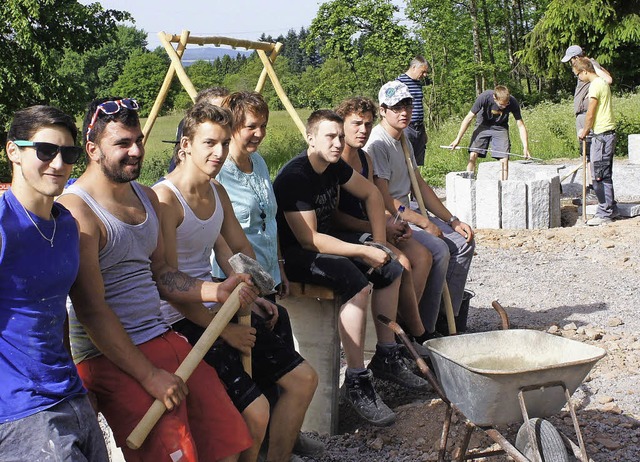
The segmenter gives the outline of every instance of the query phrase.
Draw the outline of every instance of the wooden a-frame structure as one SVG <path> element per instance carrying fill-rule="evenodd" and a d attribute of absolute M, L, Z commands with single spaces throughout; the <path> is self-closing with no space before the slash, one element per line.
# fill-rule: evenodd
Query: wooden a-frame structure
<path fill-rule="evenodd" d="M 183 30 L 180 36 L 162 32 L 158 33 L 159 38 L 169 56 L 171 63 L 143 129 L 144 137 L 144 142 L 146 142 L 168 93 L 173 78 L 176 73 L 182 85 L 194 102 L 197 92 L 185 70 L 181 58 L 188 44 L 196 44 L 202 46 L 208 44 L 212 44 L 216 46 L 225 45 L 230 46 L 234 49 L 240 47 L 250 50 L 255 50 L 263 64 L 263 69 L 254 91 L 261 92 L 264 87 L 268 75 L 279 98 L 292 119 L 304 137 L 306 136 L 305 126 L 283 89 L 273 67 L 273 63 L 277 57 L 283 45 L 279 42 L 273 43 L 236 39 L 216 36 L 208 37 L 200 37 L 190 36 L 189 30 Z M 177 43 L 177 48 L 173 47 L 172 43 Z"/>

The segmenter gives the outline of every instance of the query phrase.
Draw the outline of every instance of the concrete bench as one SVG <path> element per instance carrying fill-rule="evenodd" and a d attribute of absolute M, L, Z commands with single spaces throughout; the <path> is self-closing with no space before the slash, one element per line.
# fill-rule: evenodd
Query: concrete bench
<path fill-rule="evenodd" d="M 338 423 L 339 390 L 341 377 L 340 344 L 338 329 L 338 315 L 340 307 L 339 300 L 331 288 L 309 284 L 290 282 L 290 296 L 277 302 L 288 309 L 297 350 L 318 373 L 318 386 L 303 423 L 302 430 L 333 434 L 337 433 Z M 365 363 L 370 360 L 375 350 L 376 336 L 373 320 L 370 314 L 370 300 L 369 298 L 365 343 Z"/>
<path fill-rule="evenodd" d="M 332 289 L 315 285 L 290 282 L 290 296 L 277 301 L 288 310 L 296 343 L 296 348 L 300 353 L 318 373 L 318 386 L 305 418 L 302 430 L 333 434 L 337 433 L 340 371 L 340 343 L 338 331 L 338 320 L 339 302 Z"/>

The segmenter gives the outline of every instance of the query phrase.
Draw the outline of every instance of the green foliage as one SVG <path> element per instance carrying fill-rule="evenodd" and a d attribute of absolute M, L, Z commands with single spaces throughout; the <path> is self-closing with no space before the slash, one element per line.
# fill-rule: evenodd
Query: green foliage
<path fill-rule="evenodd" d="M 11 181 L 12 173 L 11 168 L 11 164 L 3 148 L 0 152 L 0 183 L 10 183 Z"/>
<path fill-rule="evenodd" d="M 309 35 L 309 31 L 303 27 L 297 34 L 292 28 L 285 36 L 281 35 L 275 38 L 269 35 L 262 34 L 258 41 L 267 42 L 281 42 L 283 46 L 279 55 L 279 59 L 282 57 L 286 58 L 289 63 L 290 71 L 296 74 L 300 74 L 309 66 L 316 66 L 320 64 L 321 60 L 318 52 L 314 49 L 306 50 L 305 43 L 308 39 Z"/>
<path fill-rule="evenodd" d="M 637 71 L 637 66 L 628 66 L 640 60 L 640 0 L 579 0 L 568 2 L 561 0 L 552 0 L 549 4 L 544 16 L 526 38 L 525 44 L 520 54 L 522 61 L 534 71 L 550 79 L 563 78 L 573 80 L 560 60 L 569 44 L 580 44 L 587 55 L 594 58 L 609 70 L 614 77 L 614 83 L 631 89 L 640 84 L 640 76 Z"/>
<path fill-rule="evenodd" d="M 332 0 L 321 5 L 316 17 L 313 21 L 305 42 L 305 47 L 309 53 L 317 49 L 324 60 L 334 59 L 341 64 L 337 66 L 334 62 L 331 66 L 340 68 L 344 73 L 332 75 L 333 79 L 352 79 L 351 83 L 345 82 L 347 90 L 357 88 L 357 93 L 368 94 L 376 94 L 382 84 L 397 77 L 405 68 L 417 49 L 417 43 L 409 37 L 408 29 L 398 23 L 394 16 L 399 10 L 390 0 Z M 336 95 L 331 103 L 331 107 L 339 103 L 340 97 Z"/>
<path fill-rule="evenodd" d="M 572 108 L 572 99 L 567 99 L 559 103 L 545 103 L 530 109 L 523 109 L 523 117 L 529 133 L 531 156 L 550 161 L 566 158 L 574 158 L 578 156 L 578 145 L 575 128 L 575 120 Z M 449 145 L 456 135 L 463 117 L 451 117 L 444 121 L 439 129 L 428 130 L 428 140 L 425 164 L 421 169 L 424 176 L 432 186 L 443 186 L 446 174 L 452 171 L 462 171 L 466 168 L 468 153 L 464 150 L 451 151 L 446 149 L 441 149 L 439 145 Z M 307 147 L 305 141 L 286 112 L 282 111 L 271 111 L 269 121 L 267 135 L 259 150 L 267 162 L 272 177 L 290 159 Z M 146 146 L 145 166 L 143 170 L 143 181 L 147 184 L 153 184 L 163 174 L 169 159 L 172 145 L 160 141 L 173 139 L 180 116 L 175 115 L 159 118 Z M 614 113 L 617 121 L 618 139 L 617 155 L 626 155 L 627 135 L 633 133 L 640 133 L 640 93 L 616 96 L 613 101 Z M 511 153 L 522 154 L 522 148 L 516 126 L 512 118 L 510 135 L 512 143 Z M 468 146 L 471 130 L 471 126 L 460 145 Z M 310 110 L 301 110 L 300 114 L 303 120 L 309 115 Z M 489 157 L 479 162 L 494 162 Z"/>
<path fill-rule="evenodd" d="M 529 133 L 530 151 L 532 156 L 547 161 L 566 158 L 576 158 L 579 154 L 579 147 L 576 135 L 572 98 L 556 103 L 544 103 L 530 109 L 524 109 L 522 115 Z M 468 157 L 467 150 L 451 151 L 439 148 L 440 145 L 449 145 L 456 135 L 463 117 L 456 117 L 444 121 L 439 129 L 428 130 L 429 138 L 425 160 L 425 165 L 422 169 L 423 174 L 430 184 L 437 186 L 444 186 L 445 175 L 449 172 L 465 170 Z M 640 133 L 640 93 L 614 97 L 613 104 L 617 135 L 616 156 L 627 156 L 628 134 Z M 511 118 L 510 125 L 511 153 L 522 154 L 522 147 L 516 126 Z M 468 147 L 472 127 L 471 126 L 459 145 Z M 490 162 L 494 161 L 489 157 L 479 162 Z"/>
<path fill-rule="evenodd" d="M 126 63 L 122 72 L 112 87 L 110 91 L 112 95 L 135 98 L 140 103 L 140 115 L 143 117 L 147 116 L 152 107 L 156 97 L 161 87 L 169 65 L 169 59 L 167 56 L 163 57 L 157 53 L 147 52 L 135 52 Z"/>
<path fill-rule="evenodd" d="M 628 135 L 633 134 L 640 134 L 640 92 L 633 94 L 628 94 L 621 98 L 615 98 L 613 104 L 616 123 L 616 127 L 617 139 L 615 156 L 624 156 L 628 155 Z"/>
<path fill-rule="evenodd" d="M 60 63 L 66 51 L 84 53 L 111 40 L 116 31 L 116 22 L 130 19 L 129 13 L 113 10 L 104 10 L 99 3 L 83 5 L 74 0 L 3 0 L 0 4 L 0 94 L 0 138 L 4 139 L 4 130 L 12 114 L 18 109 L 40 103 L 55 105 L 68 112 L 74 112 L 86 103 L 86 96 L 81 92 L 76 92 L 75 81 L 67 79 L 59 74 Z"/>
<path fill-rule="evenodd" d="M 105 97 L 110 95 L 110 91 L 113 84 L 122 72 L 127 61 L 132 54 L 144 51 L 146 46 L 146 33 L 131 26 L 118 25 L 114 36 L 97 48 L 82 53 L 66 49 L 59 70 L 60 76 L 69 82 L 73 82 L 73 86 L 78 106 L 70 109 L 75 113 L 81 112 L 89 101 L 97 97 Z"/>

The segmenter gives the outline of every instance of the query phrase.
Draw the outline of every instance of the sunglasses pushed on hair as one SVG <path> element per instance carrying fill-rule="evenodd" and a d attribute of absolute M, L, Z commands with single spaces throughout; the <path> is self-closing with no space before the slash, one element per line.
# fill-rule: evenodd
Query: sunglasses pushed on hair
<path fill-rule="evenodd" d="M 63 162 L 67 164 L 75 164 L 84 150 L 80 147 L 76 146 L 60 146 L 56 144 L 45 142 L 37 142 L 22 140 L 16 140 L 12 142 L 19 147 L 30 147 L 35 149 L 37 158 L 43 162 L 50 162 L 57 156 L 58 152 L 61 154 Z"/>
<path fill-rule="evenodd" d="M 139 109 L 139 105 L 135 99 L 127 98 L 122 99 L 106 101 L 98 105 L 94 113 L 90 123 L 87 128 L 86 135 L 88 139 L 89 134 L 93 128 L 98 118 L 99 113 L 101 112 L 107 115 L 118 113 L 123 107 L 129 110 L 138 111 Z"/>

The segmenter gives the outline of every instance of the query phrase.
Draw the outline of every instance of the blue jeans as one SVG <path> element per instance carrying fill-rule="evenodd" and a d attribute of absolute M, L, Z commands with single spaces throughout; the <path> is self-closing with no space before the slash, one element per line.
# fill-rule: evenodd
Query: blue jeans
<path fill-rule="evenodd" d="M 98 423 L 96 415 L 86 395 L 82 395 L 67 400 L 57 404 L 50 408 L 18 420 L 0 424 L 0 459 L 4 462 L 44 461 L 93 462 L 110 462 L 103 435 Z"/>
<path fill-rule="evenodd" d="M 436 237 L 413 224 L 410 225 L 413 231 L 413 238 L 430 250 L 433 257 L 433 263 L 422 298 L 419 302 L 419 309 L 421 318 L 426 331 L 430 333 L 434 332 L 437 319 L 440 308 L 442 294 L 445 280 L 447 281 L 451 297 L 454 314 L 458 315 L 462 301 L 467 277 L 475 249 L 475 241 L 466 242 L 466 238 L 455 231 L 447 224 L 438 218 L 430 217 L 431 222 L 437 225 L 443 233 L 443 238 Z"/>

